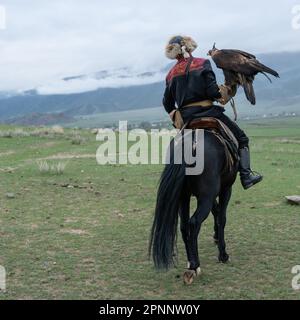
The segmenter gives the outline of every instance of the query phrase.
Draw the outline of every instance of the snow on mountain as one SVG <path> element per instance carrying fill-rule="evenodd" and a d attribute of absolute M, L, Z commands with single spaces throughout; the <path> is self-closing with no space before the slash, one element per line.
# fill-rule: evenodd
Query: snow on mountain
<path fill-rule="evenodd" d="M 105 70 L 86 75 L 72 76 L 63 78 L 48 84 L 42 85 L 36 88 L 36 92 L 41 95 L 60 94 L 64 94 L 81 93 L 96 90 L 102 88 L 118 88 L 150 84 L 159 82 L 163 80 L 165 76 L 165 71 L 164 69 L 156 71 L 144 72 L 143 73 L 127 68 L 122 68 L 109 71 Z"/>

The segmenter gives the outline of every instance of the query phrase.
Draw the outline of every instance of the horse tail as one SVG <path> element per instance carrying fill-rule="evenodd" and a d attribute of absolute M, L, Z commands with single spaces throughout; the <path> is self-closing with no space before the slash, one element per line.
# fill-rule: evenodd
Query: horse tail
<path fill-rule="evenodd" d="M 153 224 L 151 232 L 149 250 L 149 257 L 152 253 L 154 264 L 157 269 L 167 269 L 174 264 L 174 260 L 175 252 L 178 218 L 181 199 L 180 194 L 181 196 L 185 178 L 185 164 L 174 164 L 172 160 L 171 163 L 166 165 L 162 173 L 157 194 L 157 198 Z"/>

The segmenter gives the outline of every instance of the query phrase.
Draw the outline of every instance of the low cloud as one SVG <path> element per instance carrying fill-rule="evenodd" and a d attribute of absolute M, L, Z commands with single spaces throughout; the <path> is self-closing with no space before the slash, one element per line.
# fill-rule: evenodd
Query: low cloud
<path fill-rule="evenodd" d="M 156 72 L 149 74 L 135 74 L 132 70 L 124 69 L 119 69 L 121 70 L 114 71 L 102 78 L 97 77 L 97 75 L 93 75 L 83 76 L 76 78 L 65 80 L 63 79 L 38 87 L 37 90 L 38 93 L 43 95 L 52 94 L 65 94 L 85 92 L 95 90 L 101 88 L 114 88 L 147 84 L 154 83 L 164 80 L 165 74 L 161 72 Z"/>

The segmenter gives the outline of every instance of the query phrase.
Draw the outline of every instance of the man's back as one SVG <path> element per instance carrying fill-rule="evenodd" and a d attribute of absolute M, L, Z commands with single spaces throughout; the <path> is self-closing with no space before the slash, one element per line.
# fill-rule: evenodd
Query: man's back
<path fill-rule="evenodd" d="M 191 103 L 197 102 L 209 99 L 210 100 L 214 100 L 221 97 L 214 73 L 211 67 L 210 61 L 206 59 L 192 57 L 187 59 L 183 58 L 179 59 L 169 72 L 166 78 L 166 88 L 163 101 L 166 111 L 170 113 L 175 107 L 175 102 L 179 108 Z M 188 77 L 187 74 L 187 68 L 189 68 Z"/>

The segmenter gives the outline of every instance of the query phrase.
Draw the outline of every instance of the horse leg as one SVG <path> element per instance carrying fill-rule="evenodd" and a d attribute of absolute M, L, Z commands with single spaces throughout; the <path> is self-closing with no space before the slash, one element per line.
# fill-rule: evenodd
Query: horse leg
<path fill-rule="evenodd" d="M 218 258 L 220 262 L 225 263 L 229 260 L 229 256 L 226 251 L 226 246 L 224 234 L 224 231 L 226 223 L 226 213 L 229 202 L 231 197 L 232 189 L 233 188 L 230 188 L 225 191 L 220 193 L 219 198 L 219 210 L 217 218 L 218 230 L 218 240 L 219 258 Z"/>
<path fill-rule="evenodd" d="M 189 233 L 190 233 L 189 229 L 190 209 L 190 195 L 186 195 L 182 200 L 180 209 L 179 213 L 180 217 L 180 228 L 182 236 L 182 238 L 184 242 L 187 256 L 188 265 L 189 265 L 190 257 L 189 242 L 188 244 L 189 238 Z"/>
<path fill-rule="evenodd" d="M 215 201 L 212 208 L 212 212 L 214 219 L 214 233 L 213 238 L 216 244 L 218 244 L 218 219 L 219 209 L 219 205 L 216 199 Z"/>
<path fill-rule="evenodd" d="M 192 217 L 191 217 L 189 222 L 190 232 L 190 237 L 189 242 L 191 255 L 190 262 L 190 269 L 195 270 L 199 267 L 200 267 L 200 262 L 198 252 L 198 236 L 200 231 L 201 225 L 205 220 L 208 216 L 211 210 L 213 203 L 213 201 L 208 197 L 204 197 L 200 198 L 200 196 L 197 200 L 197 208 L 195 212 Z"/>
<path fill-rule="evenodd" d="M 198 253 L 198 236 L 200 231 L 201 225 L 208 216 L 211 210 L 213 204 L 213 200 L 210 200 L 209 197 L 197 197 L 197 208 L 195 212 L 189 221 L 189 227 L 190 235 L 188 240 L 190 257 L 189 260 L 189 269 L 184 274 L 183 278 L 185 283 L 189 285 L 193 282 L 194 278 L 201 273 L 199 256 Z"/>

